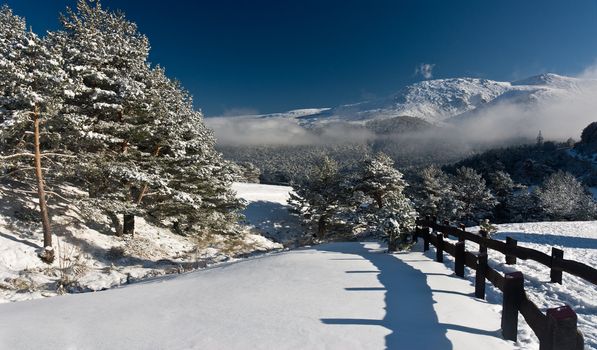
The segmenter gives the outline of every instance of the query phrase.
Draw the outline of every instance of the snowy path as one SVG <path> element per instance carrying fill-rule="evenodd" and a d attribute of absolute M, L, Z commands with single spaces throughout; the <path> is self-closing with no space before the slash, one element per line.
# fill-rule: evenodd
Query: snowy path
<path fill-rule="evenodd" d="M 393 255 L 384 254 L 377 243 L 354 243 L 327 244 L 243 261 L 175 277 L 152 281 L 106 291 L 0 305 L 0 349 L 384 349 L 513 349 L 515 344 L 499 339 L 499 317 L 486 302 L 472 298 L 473 288 L 469 281 L 454 277 L 448 268 L 427 258 L 417 248 L 414 252 Z"/>

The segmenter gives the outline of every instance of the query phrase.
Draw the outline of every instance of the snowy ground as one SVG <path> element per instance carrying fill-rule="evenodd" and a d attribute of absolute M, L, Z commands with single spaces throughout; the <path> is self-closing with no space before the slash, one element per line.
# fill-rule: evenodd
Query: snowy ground
<path fill-rule="evenodd" d="M 84 292 L 101 290 L 155 276 L 182 272 L 229 260 L 240 255 L 283 248 L 282 246 L 250 230 L 232 239 L 214 235 L 199 240 L 174 234 L 168 229 L 156 226 L 137 218 L 135 237 L 117 237 L 110 232 L 110 227 L 105 217 L 96 213 L 83 213 L 74 206 L 65 204 L 56 198 L 50 198 L 49 202 L 54 232 L 54 242 L 57 258 L 52 265 L 43 264 L 36 255 L 42 246 L 42 235 L 37 212 L 35 199 L 21 194 L 11 189 L 0 186 L 0 302 L 19 301 L 56 295 L 65 292 Z M 239 197 L 244 193 L 239 190 Z"/>
<path fill-rule="evenodd" d="M 291 246 L 296 245 L 296 240 L 304 235 L 299 221 L 297 217 L 290 215 L 287 209 L 287 204 L 292 187 L 246 183 L 234 183 L 233 188 L 239 196 L 248 202 L 247 207 L 244 212 L 248 224 L 253 226 L 264 236 L 280 243 Z"/>
<path fill-rule="evenodd" d="M 501 253 L 489 250 L 489 265 L 502 273 L 517 270 L 523 272 L 525 279 L 525 289 L 531 301 L 544 311 L 548 308 L 556 307 L 566 304 L 570 305 L 578 315 L 578 325 L 585 338 L 585 349 L 597 349 L 597 286 L 580 278 L 564 273 L 562 285 L 550 283 L 550 269 L 533 261 L 518 260 L 516 265 L 505 265 L 505 257 Z M 504 241 L 509 236 L 518 240 L 518 245 L 531 248 L 551 255 L 551 246 L 564 250 L 564 258 L 578 261 L 593 267 L 597 267 L 597 221 L 589 222 L 551 222 L 510 224 L 498 225 L 498 232 L 491 237 Z M 519 342 L 528 348 L 538 348 L 538 341 L 531 329 L 520 316 Z M 502 293 L 489 284 L 487 300 L 495 305 L 494 309 L 497 313 L 501 312 Z M 467 241 L 466 250 L 478 252 L 478 245 Z M 446 254 L 445 263 L 453 269 L 453 259 Z M 474 281 L 474 271 L 466 269 L 469 280 Z M 433 248 L 427 255 L 431 257 L 435 255 Z M 474 227 L 466 230 L 476 232 L 479 227 Z"/>
<path fill-rule="evenodd" d="M 70 295 L 47 299 L 0 305 L 0 348 L 9 349 L 246 349 L 515 349 L 514 344 L 500 339 L 499 315 L 491 310 L 492 304 L 471 297 L 474 289 L 469 282 L 452 276 L 452 271 L 417 252 L 387 255 L 376 242 L 362 243 L 353 242 L 327 244 L 250 259 L 214 268 L 127 286 L 102 292 Z"/>
<path fill-rule="evenodd" d="M 141 220 L 137 221 L 138 234 L 133 240 L 102 233 L 106 228 L 83 221 L 80 213 L 68 206 L 52 208 L 60 259 L 52 266 L 43 265 L 35 255 L 41 244 L 39 227 L 27 223 L 28 209 L 35 205 L 3 194 L 0 207 L 0 302 L 24 300 L 56 295 L 58 282 L 63 274 L 77 282 L 71 287 L 84 291 L 101 290 L 123 285 L 100 293 L 78 293 L 53 298 L 0 305 L 0 349 L 57 348 L 71 349 L 104 348 L 199 348 L 222 349 L 247 348 L 315 348 L 493 349 L 512 349 L 515 345 L 500 339 L 501 292 L 489 286 L 487 302 L 473 298 L 472 272 L 467 272 L 468 280 L 453 277 L 453 260 L 447 256 L 445 265 L 433 262 L 433 251 L 423 254 L 419 245 L 411 253 L 383 254 L 377 243 L 336 243 L 263 256 L 181 275 L 177 273 L 228 260 L 233 253 L 271 250 L 282 247 L 254 232 L 259 231 L 277 241 L 289 245 L 301 235 L 300 225 L 286 210 L 290 187 L 236 183 L 233 188 L 249 203 L 245 215 L 252 228 L 237 240 L 225 244 L 215 236 L 200 242 L 175 235 Z M 549 269 L 536 263 L 519 260 L 514 267 L 525 273 L 528 296 L 543 310 L 567 303 L 579 314 L 579 326 L 586 339 L 587 349 L 597 349 L 597 288 L 581 279 L 565 274 L 562 286 L 549 283 Z M 517 238 L 520 244 L 549 253 L 552 246 L 563 248 L 566 257 L 597 267 L 597 222 L 569 222 L 565 223 L 531 223 L 500 225 L 495 238 L 504 240 L 507 235 Z M 519 347 L 537 349 L 539 343 L 521 317 Z M 502 254 L 490 251 L 490 264 L 503 273 L 514 268 L 504 265 Z M 114 246 L 123 249 L 123 256 L 112 256 Z M 469 242 L 467 249 L 475 252 L 479 247 Z"/>

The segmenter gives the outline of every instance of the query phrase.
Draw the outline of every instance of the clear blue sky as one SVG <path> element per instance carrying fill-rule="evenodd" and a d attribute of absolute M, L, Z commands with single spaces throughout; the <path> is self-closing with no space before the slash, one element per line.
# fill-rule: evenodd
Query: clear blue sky
<path fill-rule="evenodd" d="M 425 79 L 414 71 L 422 63 L 434 64 L 433 78 L 472 76 L 500 80 L 513 80 L 544 72 L 575 74 L 597 62 L 597 0 L 464 0 L 460 1 L 338 0 L 243 0 L 190 1 L 186 0 L 103 0 L 104 7 L 123 10 L 149 38 L 152 46 L 151 61 L 165 66 L 169 75 L 178 79 L 194 95 L 196 104 L 208 115 L 216 115 L 241 109 L 254 110 L 264 113 L 304 107 L 326 107 L 389 94 L 410 83 Z M 75 0 L 5 0 L 17 13 L 25 18 L 37 33 L 58 28 L 58 15 Z"/>

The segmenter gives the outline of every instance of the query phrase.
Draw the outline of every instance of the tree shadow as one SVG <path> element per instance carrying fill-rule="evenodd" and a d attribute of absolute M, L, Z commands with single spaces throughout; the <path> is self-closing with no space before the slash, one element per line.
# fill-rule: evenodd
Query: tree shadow
<path fill-rule="evenodd" d="M 377 270 L 365 270 L 361 273 L 377 273 L 376 277 L 383 287 L 344 288 L 347 292 L 356 293 L 384 292 L 385 316 L 382 320 L 372 319 L 325 318 L 320 321 L 325 324 L 346 325 L 378 325 L 388 329 L 392 332 L 386 336 L 385 343 L 387 349 L 452 349 L 453 345 L 447 337 L 447 331 L 451 330 L 482 335 L 499 336 L 499 330 L 492 331 L 451 324 L 440 323 L 433 306 L 436 302 L 433 297 L 433 292 L 460 294 L 467 296 L 471 295 L 456 292 L 441 290 L 433 290 L 427 283 L 427 275 L 435 275 L 450 276 L 444 274 L 432 273 L 426 274 L 412 267 L 394 256 L 379 249 L 368 249 L 364 242 L 356 249 L 344 249 L 348 247 L 336 244 L 326 244 L 316 247 L 317 250 L 356 254 L 372 263 Z M 360 272 L 351 270 L 345 272 L 352 274 Z"/>
<path fill-rule="evenodd" d="M 0 237 L 1 237 L 20 243 L 24 244 L 35 249 L 41 249 L 43 248 L 39 245 L 35 243 L 24 239 L 20 239 L 11 235 L 0 232 Z"/>
<path fill-rule="evenodd" d="M 388 329 L 392 332 L 387 335 L 385 341 L 387 349 L 452 349 L 452 344 L 446 336 L 448 327 L 440 323 L 433 307 L 434 302 L 431 288 L 427 285 L 425 276 L 419 271 L 391 255 L 381 251 L 369 250 L 362 243 L 357 250 L 348 251 L 341 246 L 335 245 L 323 245 L 316 247 L 318 250 L 357 254 L 372 263 L 378 270 L 377 278 L 384 288 L 346 288 L 347 292 L 353 293 L 357 292 L 384 291 L 385 315 L 382 320 L 362 319 L 349 319 L 327 318 L 321 320 L 324 324 L 365 325 L 378 325 Z"/>
<path fill-rule="evenodd" d="M 511 232 L 499 232 L 491 237 L 495 239 L 504 240 L 508 237 L 515 239 L 520 242 L 523 242 L 541 244 L 551 246 L 557 245 L 558 246 L 570 248 L 593 249 L 597 249 L 597 239 L 593 238 L 557 235 L 546 233 L 533 233 Z"/>
<path fill-rule="evenodd" d="M 301 226 L 299 220 L 288 212 L 287 206 L 275 202 L 263 201 L 256 201 L 248 204 L 244 211 L 244 214 L 248 223 L 254 226 L 262 232 L 267 237 L 279 242 L 285 241 L 293 238 L 296 228 Z"/>

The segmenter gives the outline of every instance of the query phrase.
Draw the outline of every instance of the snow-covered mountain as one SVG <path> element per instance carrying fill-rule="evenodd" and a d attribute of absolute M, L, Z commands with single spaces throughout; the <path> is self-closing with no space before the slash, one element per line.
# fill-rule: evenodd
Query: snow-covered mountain
<path fill-rule="evenodd" d="M 512 104 L 526 108 L 531 108 L 537 104 L 571 96 L 597 84 L 597 80 L 576 78 L 547 73 L 512 82 L 504 82 L 475 78 L 458 78 L 426 80 L 405 87 L 389 97 L 329 108 L 304 109 L 265 115 L 243 116 L 249 118 L 282 118 L 295 119 L 302 125 L 309 126 L 340 122 L 361 123 L 377 119 L 386 119 L 401 116 L 407 116 L 419 118 L 431 123 L 440 125 L 452 121 L 473 117 L 476 113 L 501 104 Z"/>

